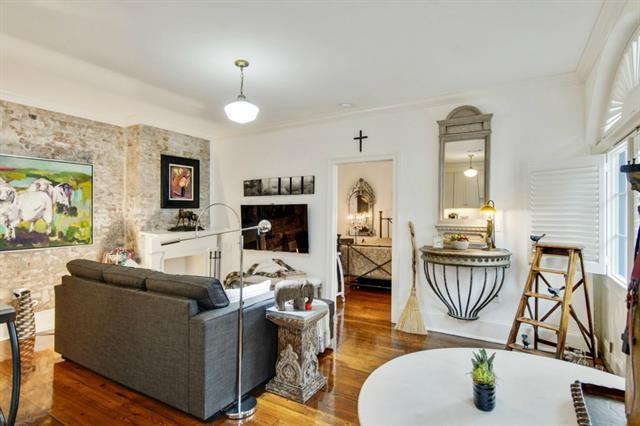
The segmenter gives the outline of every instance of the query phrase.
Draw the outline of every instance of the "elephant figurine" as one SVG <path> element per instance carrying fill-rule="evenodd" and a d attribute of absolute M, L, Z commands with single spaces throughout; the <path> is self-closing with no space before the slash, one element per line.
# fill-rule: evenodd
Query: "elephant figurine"
<path fill-rule="evenodd" d="M 293 300 L 293 306 L 295 311 L 304 311 L 306 303 L 312 303 L 314 299 L 314 285 L 305 280 L 301 281 L 284 280 L 276 284 L 274 293 L 276 306 L 279 311 L 285 311 L 285 302 L 289 300 Z"/>

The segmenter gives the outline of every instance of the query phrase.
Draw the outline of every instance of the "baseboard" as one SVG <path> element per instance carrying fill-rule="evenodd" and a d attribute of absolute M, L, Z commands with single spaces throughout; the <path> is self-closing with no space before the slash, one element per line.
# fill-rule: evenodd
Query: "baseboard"
<path fill-rule="evenodd" d="M 507 324 L 494 322 L 481 319 L 470 321 L 457 320 L 452 318 L 445 314 L 427 314 L 425 319 L 428 330 L 470 339 L 485 341 L 505 345 L 511 330 L 512 323 Z M 580 332 L 574 333 L 570 331 L 567 335 L 567 343 L 569 346 L 587 349 Z M 532 332 L 527 332 L 532 340 Z M 550 336 L 543 336 L 548 338 L 551 340 Z"/>
<path fill-rule="evenodd" d="M 35 313 L 36 332 L 41 332 L 54 330 L 55 326 L 55 322 L 54 309 L 49 309 L 47 310 L 39 311 Z M 0 341 L 8 339 L 8 332 L 6 327 L 2 327 L 0 330 Z"/>

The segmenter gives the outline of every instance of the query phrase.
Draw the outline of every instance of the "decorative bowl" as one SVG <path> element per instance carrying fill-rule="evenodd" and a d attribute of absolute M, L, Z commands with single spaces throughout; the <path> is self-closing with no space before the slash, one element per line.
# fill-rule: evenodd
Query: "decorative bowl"
<path fill-rule="evenodd" d="M 451 241 L 451 245 L 453 249 L 459 250 L 463 250 L 468 249 L 469 245 L 469 241 L 461 240 L 463 241 Z"/>

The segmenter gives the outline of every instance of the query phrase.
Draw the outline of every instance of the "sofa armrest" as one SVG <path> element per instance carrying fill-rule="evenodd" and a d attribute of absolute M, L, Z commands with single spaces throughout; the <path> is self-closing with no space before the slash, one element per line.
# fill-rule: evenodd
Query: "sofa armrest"
<path fill-rule="evenodd" d="M 190 383 L 189 410 L 205 420 L 232 403 L 235 399 L 238 331 L 238 302 L 225 307 L 200 313 L 190 319 L 189 332 L 190 369 L 189 377 Z M 274 376 L 277 351 L 277 327 L 265 318 L 265 310 L 274 305 L 273 293 L 268 293 L 245 300 L 244 317 L 244 351 L 242 377 L 243 394 L 247 392 Z"/>

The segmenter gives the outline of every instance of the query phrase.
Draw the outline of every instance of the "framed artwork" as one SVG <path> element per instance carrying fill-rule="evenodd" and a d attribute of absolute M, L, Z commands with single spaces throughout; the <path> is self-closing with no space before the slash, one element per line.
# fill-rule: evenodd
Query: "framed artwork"
<path fill-rule="evenodd" d="M 295 195 L 299 195 L 302 194 L 302 179 L 301 175 L 296 177 L 292 177 L 291 180 L 291 194 Z"/>
<path fill-rule="evenodd" d="M 89 164 L 0 154 L 0 252 L 30 249 L 39 249 L 68 246 L 89 245 L 93 243 L 93 166 Z"/>
<path fill-rule="evenodd" d="M 302 193 L 305 194 L 314 194 L 315 190 L 315 177 L 313 176 L 303 176 L 302 179 Z"/>
<path fill-rule="evenodd" d="M 161 155 L 161 208 L 199 208 L 199 170 L 199 160 L 165 155 Z"/>
<path fill-rule="evenodd" d="M 243 181 L 244 197 L 257 196 L 290 195 L 314 194 L 315 190 L 315 176 L 293 176 L 291 177 L 267 178 L 247 180 Z"/>

